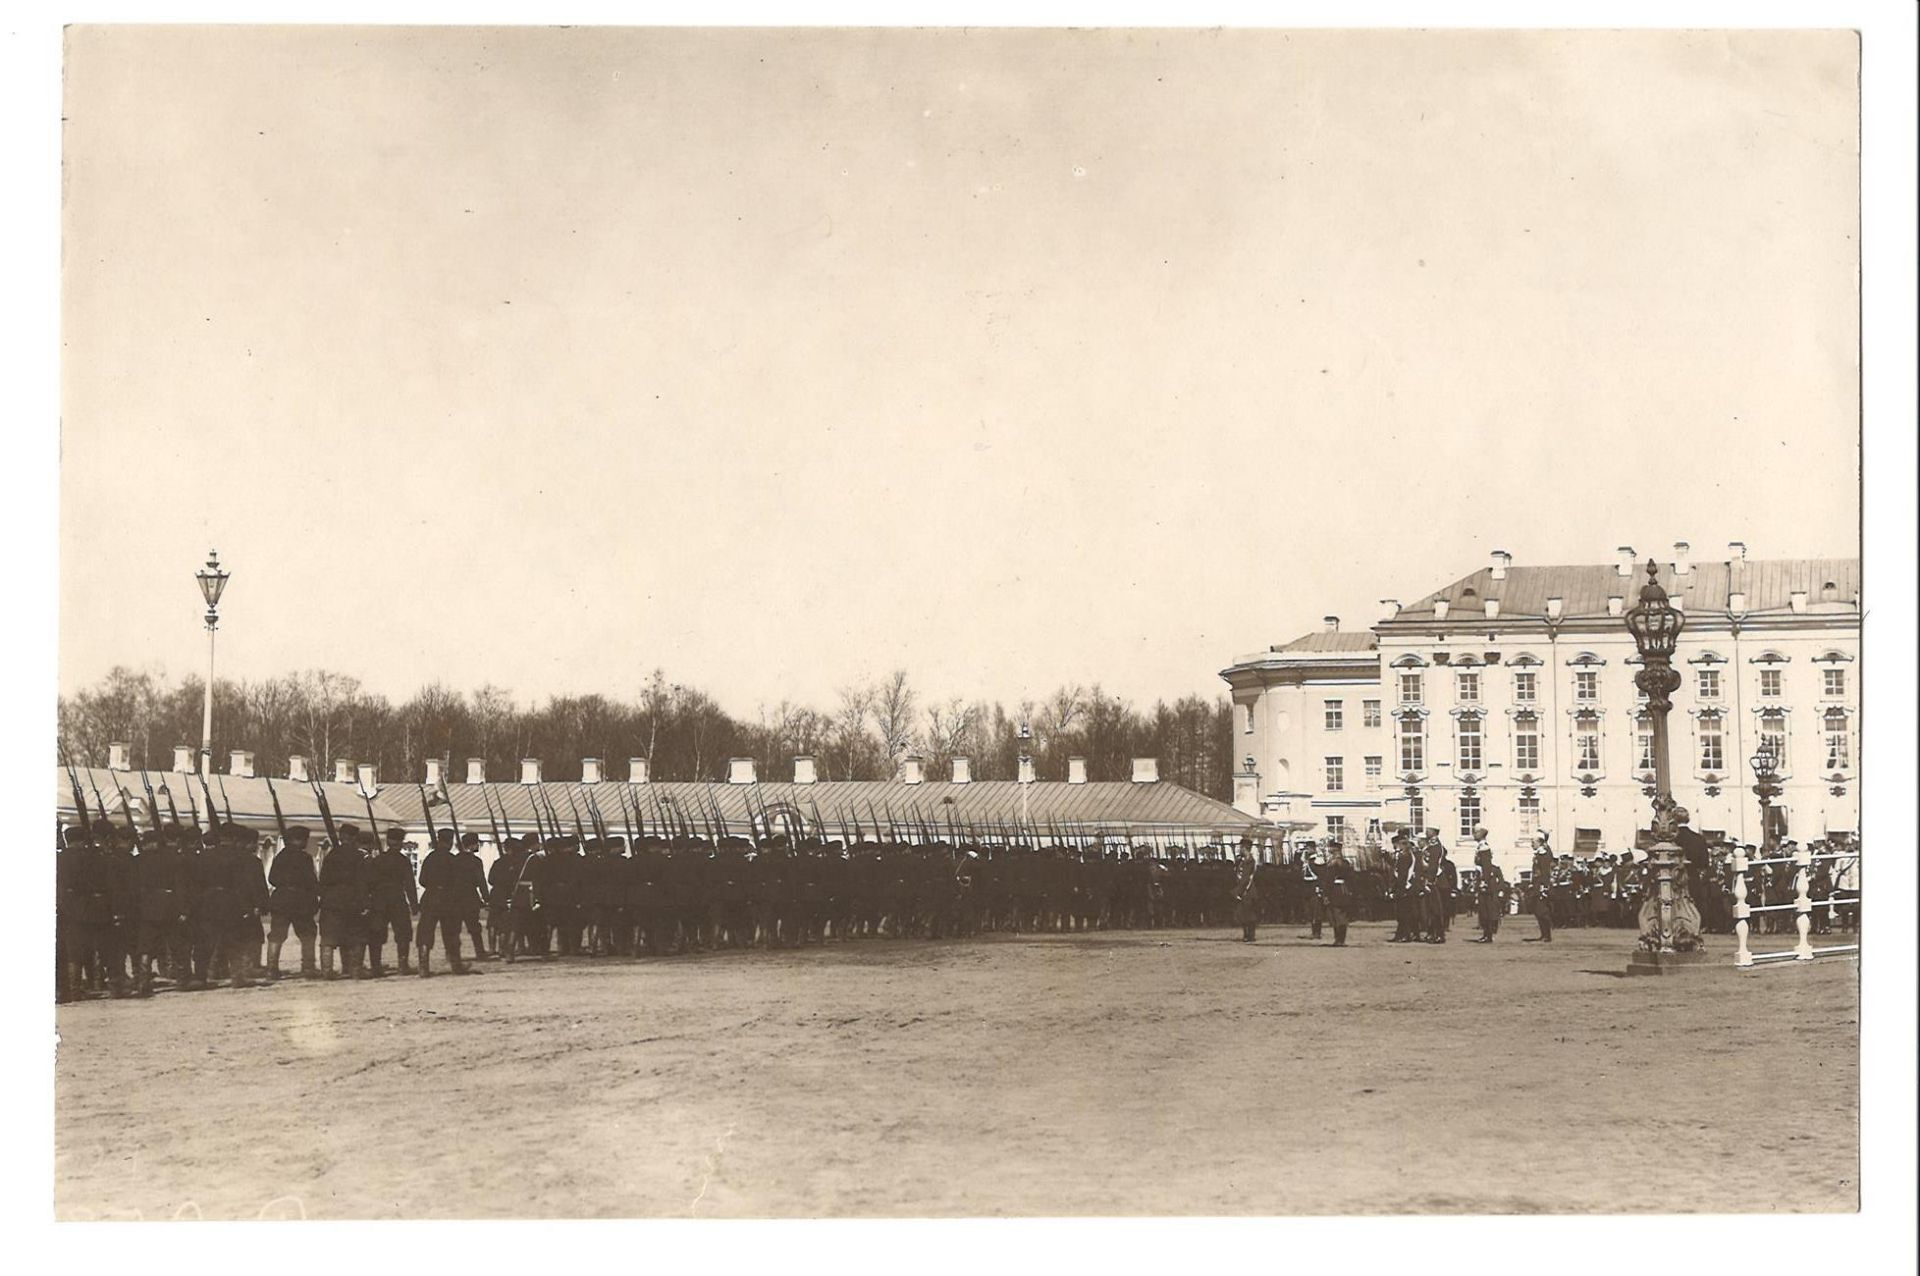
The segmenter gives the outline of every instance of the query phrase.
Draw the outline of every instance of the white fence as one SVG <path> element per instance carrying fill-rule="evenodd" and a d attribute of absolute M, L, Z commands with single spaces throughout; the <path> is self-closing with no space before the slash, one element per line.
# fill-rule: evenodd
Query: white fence
<path fill-rule="evenodd" d="M 1813 865 L 1817 861 L 1857 860 L 1858 852 L 1815 854 L 1808 848 L 1799 848 L 1792 855 L 1749 860 L 1741 849 L 1735 852 L 1733 889 L 1736 947 L 1735 966 L 1748 969 L 1762 963 L 1790 961 L 1802 962 L 1829 955 L 1856 954 L 1861 950 L 1858 943 L 1814 947 L 1811 941 L 1815 909 L 1826 909 L 1831 920 L 1843 910 L 1858 910 L 1861 896 L 1857 886 L 1850 887 L 1851 893 L 1843 893 L 1837 880 L 1829 896 L 1816 902 L 1812 896 Z M 1750 869 L 1782 864 L 1794 864 L 1794 901 L 1754 906 L 1748 902 Z M 1752 918 L 1758 914 L 1793 912 L 1798 941 L 1792 949 L 1755 953 L 1748 947 Z"/>

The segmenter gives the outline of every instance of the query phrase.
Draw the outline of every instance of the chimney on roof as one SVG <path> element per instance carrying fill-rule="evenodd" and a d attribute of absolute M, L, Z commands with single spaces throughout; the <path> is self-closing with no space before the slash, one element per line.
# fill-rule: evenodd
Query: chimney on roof
<path fill-rule="evenodd" d="M 1157 783 L 1159 778 L 1157 757 L 1137 757 L 1132 760 L 1132 783 Z"/>
<path fill-rule="evenodd" d="M 1557 620 L 1561 618 L 1564 607 L 1564 599 L 1560 596 L 1551 596 L 1546 601 L 1546 614 L 1549 620 Z"/>
<path fill-rule="evenodd" d="M 1339 628 L 1339 617 L 1330 615 L 1323 617 L 1323 623 L 1324 627 L 1327 632 L 1338 632 Z"/>
<path fill-rule="evenodd" d="M 1624 598 L 1619 595 L 1613 595 L 1608 597 L 1608 615 L 1612 617 L 1621 617 L 1624 613 Z"/>
<path fill-rule="evenodd" d="M 649 759 L 644 757 L 634 757 L 629 759 L 629 766 L 630 784 L 644 784 L 649 783 L 650 777 Z"/>
<path fill-rule="evenodd" d="M 290 755 L 288 761 L 288 780 L 296 782 L 305 782 L 309 781 L 308 760 L 304 755 Z M 185 767 L 179 766 L 179 750 L 186 746 L 176 746 L 176 770 L 191 771 L 191 763 Z"/>
<path fill-rule="evenodd" d="M 361 790 L 366 793 L 374 793 L 377 789 L 377 766 L 372 763 L 361 763 L 357 768 L 357 778 Z"/>
<path fill-rule="evenodd" d="M 965 784 L 971 782 L 970 758 L 963 755 L 952 758 L 951 781 L 955 784 Z"/>
<path fill-rule="evenodd" d="M 797 785 L 810 785 L 817 783 L 817 772 L 815 758 L 809 755 L 798 755 L 793 760 L 793 782 Z"/>
<path fill-rule="evenodd" d="M 1022 784 L 1031 784 L 1035 782 L 1035 776 L 1034 759 L 1029 755 L 1021 754 L 1018 759 L 1018 782 Z"/>
<path fill-rule="evenodd" d="M 1745 563 L 1747 556 L 1747 545 L 1743 542 L 1733 541 L 1728 543 L 1728 555 L 1730 563 Z"/>
<path fill-rule="evenodd" d="M 1486 598 L 1484 602 L 1484 613 L 1486 618 L 1490 620 L 1498 618 L 1500 611 L 1500 600 L 1496 598 Z"/>
<path fill-rule="evenodd" d="M 924 781 L 924 761 L 919 755 L 909 753 L 901 758 L 897 778 L 904 784 L 917 785 Z"/>
<path fill-rule="evenodd" d="M 1446 620 L 1450 606 L 1449 600 L 1443 598 L 1435 601 L 1433 605 L 1433 613 L 1436 620 Z"/>
<path fill-rule="evenodd" d="M 602 780 L 602 764 L 601 759 L 592 757 L 582 759 L 582 785 L 589 785 L 599 784 Z"/>
<path fill-rule="evenodd" d="M 1729 594 L 1728 609 L 1732 614 L 1743 615 L 1748 612 L 1748 595 L 1743 591 L 1734 591 Z"/>
<path fill-rule="evenodd" d="M 229 774 L 239 778 L 252 778 L 254 774 L 254 758 L 252 752 L 241 750 L 234 750 L 230 752 L 229 767 Z"/>
<path fill-rule="evenodd" d="M 194 755 L 192 747 L 187 745 L 174 745 L 173 750 L 173 762 L 172 769 L 175 773 L 190 774 L 195 770 L 193 759 Z"/>
<path fill-rule="evenodd" d="M 1616 574 L 1623 578 L 1629 578 L 1634 575 L 1637 563 L 1637 556 L 1633 547 L 1627 546 L 1617 547 L 1617 557 Z"/>
<path fill-rule="evenodd" d="M 1397 617 L 1401 609 L 1400 600 L 1388 598 L 1380 600 L 1380 605 L 1383 609 L 1383 619 L 1391 620 Z"/>
<path fill-rule="evenodd" d="M 466 778 L 465 783 L 469 785 L 480 785 L 486 783 L 486 764 L 484 758 L 469 757 L 466 761 Z"/>
<path fill-rule="evenodd" d="M 728 768 L 728 784 L 757 784 L 756 761 L 750 757 L 734 757 L 729 759 Z"/>
<path fill-rule="evenodd" d="M 541 760 L 537 758 L 522 758 L 521 765 L 520 783 L 524 785 L 536 785 L 542 783 L 542 769 Z"/>
<path fill-rule="evenodd" d="M 1797 589 L 1790 592 L 1790 607 L 1792 612 L 1796 614 L 1803 614 L 1808 610 L 1809 592 L 1803 589 Z"/>
<path fill-rule="evenodd" d="M 1491 580 L 1504 580 L 1507 575 L 1507 569 L 1511 565 L 1512 555 L 1505 550 L 1494 550 L 1491 555 Z"/>
<path fill-rule="evenodd" d="M 109 769 L 115 771 L 126 771 L 131 769 L 130 762 L 130 745 L 126 742 L 117 742 L 109 742 Z"/>
<path fill-rule="evenodd" d="M 1673 572 L 1675 576 L 1688 575 L 1691 569 L 1690 558 L 1690 544 L 1685 541 L 1676 541 L 1673 546 L 1674 558 Z"/>
<path fill-rule="evenodd" d="M 334 782 L 348 784 L 354 783 L 355 773 L 355 765 L 351 759 L 335 759 L 334 766 Z"/>
<path fill-rule="evenodd" d="M 425 759 L 425 777 L 424 782 L 427 787 L 437 789 L 444 784 L 444 773 L 441 759 L 437 757 L 430 757 Z"/>
<path fill-rule="evenodd" d="M 1072 784 L 1083 784 L 1087 783 L 1086 759 L 1081 756 L 1073 756 L 1068 759 L 1068 770 L 1067 783 Z"/>

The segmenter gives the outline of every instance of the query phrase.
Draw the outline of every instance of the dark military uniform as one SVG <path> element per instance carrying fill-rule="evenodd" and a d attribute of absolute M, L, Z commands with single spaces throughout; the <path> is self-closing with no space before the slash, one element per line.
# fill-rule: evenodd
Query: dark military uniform
<path fill-rule="evenodd" d="M 1242 942 L 1255 943 L 1259 917 L 1257 868 L 1247 843 L 1243 843 L 1243 848 L 1237 864 L 1234 888 L 1234 920 L 1242 928 Z"/>
<path fill-rule="evenodd" d="M 400 973 L 411 974 L 410 955 L 413 944 L 413 916 L 419 910 L 419 898 L 412 865 L 403 847 L 405 833 L 397 827 L 388 827 L 385 846 L 370 857 L 367 868 L 369 913 L 368 954 L 374 974 L 384 973 L 382 965 L 385 942 L 390 930 L 394 939 Z"/>
<path fill-rule="evenodd" d="M 422 862 L 419 875 L 421 894 L 420 923 L 416 937 L 420 977 L 431 976 L 431 951 L 435 927 L 439 929 L 450 967 L 457 975 L 469 972 L 461 957 L 460 930 L 464 909 L 460 896 L 463 889 L 470 891 L 471 887 L 453 844 L 454 835 L 450 829 L 437 830 L 436 844 Z"/>
<path fill-rule="evenodd" d="M 360 848 L 357 827 L 343 824 L 335 829 L 339 844 L 329 848 L 319 867 L 320 904 L 319 921 L 320 963 L 323 977 L 334 978 L 333 952 L 340 952 L 342 975 L 359 976 L 362 970 L 361 958 L 366 944 L 368 897 L 367 889 L 368 861 Z"/>
<path fill-rule="evenodd" d="M 300 973 L 306 978 L 318 975 L 315 950 L 316 916 L 320 902 L 320 887 L 314 859 L 308 848 L 310 834 L 305 828 L 294 827 L 287 830 L 285 846 L 274 856 L 268 868 L 269 904 L 270 916 L 268 970 L 270 978 L 280 978 L 283 946 L 290 930 L 298 937 L 301 953 Z"/>
<path fill-rule="evenodd" d="M 1533 893 L 1533 911 L 1539 930 L 1538 938 L 1542 942 L 1551 942 L 1553 927 L 1553 890 L 1556 867 L 1552 853 L 1541 840 L 1532 858 L 1530 883 Z"/>

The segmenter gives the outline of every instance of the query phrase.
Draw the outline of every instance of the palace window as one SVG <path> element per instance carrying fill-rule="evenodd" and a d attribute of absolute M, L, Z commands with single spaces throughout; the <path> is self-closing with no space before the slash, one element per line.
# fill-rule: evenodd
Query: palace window
<path fill-rule="evenodd" d="M 1424 831 L 1425 827 L 1424 818 L 1425 805 L 1423 796 L 1414 794 L 1409 797 L 1408 808 L 1408 826 L 1416 834 Z"/>
<path fill-rule="evenodd" d="M 1382 724 L 1382 708 L 1381 701 L 1376 699 L 1363 700 L 1363 725 L 1368 728 L 1379 728 Z"/>
<path fill-rule="evenodd" d="M 1779 698 L 1782 694 L 1782 671 L 1777 668 L 1762 668 L 1759 673 L 1759 694 L 1766 698 Z"/>
<path fill-rule="evenodd" d="M 1252 703 L 1245 703 L 1240 706 L 1241 710 L 1242 726 L 1243 733 L 1250 734 L 1254 732 L 1254 709 Z"/>
<path fill-rule="evenodd" d="M 1480 772 L 1483 768 L 1482 734 L 1481 721 L 1478 714 L 1465 714 L 1458 721 L 1458 765 L 1460 770 L 1467 772 Z"/>
<path fill-rule="evenodd" d="M 1583 669 L 1575 671 L 1575 699 L 1579 701 L 1592 701 L 1598 699 L 1598 670 Z"/>
<path fill-rule="evenodd" d="M 1712 668 L 1702 668 L 1697 671 L 1697 697 L 1702 700 L 1717 700 L 1720 696 L 1720 670 Z"/>
<path fill-rule="evenodd" d="M 1377 791 L 1383 772 L 1383 758 L 1378 755 L 1368 755 L 1363 758 L 1364 777 L 1368 791 Z"/>
<path fill-rule="evenodd" d="M 1402 720 L 1400 728 L 1400 772 L 1405 773 L 1418 773 L 1425 771 L 1424 750 L 1424 726 L 1419 718 L 1410 717 Z"/>
<path fill-rule="evenodd" d="M 1787 721 L 1785 713 L 1769 712 L 1761 715 L 1759 723 L 1759 751 L 1772 757 L 1778 769 L 1784 767 L 1787 754 Z"/>
<path fill-rule="evenodd" d="M 1637 715 L 1635 721 L 1636 755 L 1636 770 L 1642 772 L 1651 772 L 1655 770 L 1654 746 L 1654 729 L 1652 715 L 1643 712 Z"/>
<path fill-rule="evenodd" d="M 1846 690 L 1846 670 L 1839 668 L 1828 668 L 1823 671 L 1823 693 L 1825 697 L 1832 698 L 1844 697 Z"/>
<path fill-rule="evenodd" d="M 1327 835 L 1338 844 L 1344 845 L 1346 837 L 1346 823 L 1344 815 L 1328 815 L 1326 819 Z"/>
<path fill-rule="evenodd" d="M 1383 840 L 1382 821 L 1377 817 L 1370 817 L 1366 824 L 1366 840 L 1369 845 L 1378 846 Z"/>
<path fill-rule="evenodd" d="M 1344 790 L 1344 761 L 1342 757 L 1331 756 L 1324 758 L 1325 772 L 1325 789 L 1329 792 L 1338 792 Z"/>
<path fill-rule="evenodd" d="M 1537 675 L 1531 671 L 1521 671 L 1514 674 L 1514 698 L 1517 703 L 1531 703 L 1537 700 Z"/>
<path fill-rule="evenodd" d="M 1518 804 L 1518 815 L 1519 831 L 1523 838 L 1530 839 L 1540 830 L 1541 804 L 1538 795 L 1521 795 Z"/>
<path fill-rule="evenodd" d="M 1401 704 L 1416 705 L 1423 702 L 1423 676 L 1418 673 L 1403 672 L 1399 676 L 1399 700 Z"/>
<path fill-rule="evenodd" d="M 1708 773 L 1717 773 L 1725 770 L 1723 725 L 1721 715 L 1715 711 L 1699 715 L 1698 722 L 1700 751 L 1699 770 Z"/>
<path fill-rule="evenodd" d="M 1522 772 L 1538 772 L 1540 768 L 1540 738 L 1538 716 L 1532 713 L 1521 713 L 1514 718 L 1515 768 Z"/>
<path fill-rule="evenodd" d="M 1335 699 L 1324 701 L 1324 729 L 1329 732 L 1337 732 L 1343 729 L 1344 714 L 1343 701 Z"/>
<path fill-rule="evenodd" d="M 1475 830 L 1481 825 L 1481 799 L 1477 793 L 1462 793 L 1459 802 L 1459 836 L 1464 839 L 1474 838 Z"/>
<path fill-rule="evenodd" d="M 1826 770 L 1842 773 L 1851 769 L 1848 715 L 1843 710 L 1831 709 L 1826 712 L 1823 719 L 1827 746 Z"/>
<path fill-rule="evenodd" d="M 1596 773 L 1601 770 L 1600 753 L 1600 725 L 1598 716 L 1589 712 L 1576 716 L 1574 725 L 1575 769 L 1583 773 Z"/>
<path fill-rule="evenodd" d="M 1457 679 L 1457 700 L 1462 703 L 1471 703 L 1478 702 L 1480 698 L 1480 675 L 1476 672 L 1461 672 Z"/>

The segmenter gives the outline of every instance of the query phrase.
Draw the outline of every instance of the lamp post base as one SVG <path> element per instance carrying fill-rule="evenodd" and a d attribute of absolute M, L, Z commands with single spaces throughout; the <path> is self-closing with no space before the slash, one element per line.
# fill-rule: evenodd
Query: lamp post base
<path fill-rule="evenodd" d="M 1629 976 L 1678 974 L 1707 965 L 1707 954 L 1699 949 L 1689 951 L 1663 952 L 1641 950 L 1634 953 L 1626 972 Z"/>

